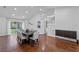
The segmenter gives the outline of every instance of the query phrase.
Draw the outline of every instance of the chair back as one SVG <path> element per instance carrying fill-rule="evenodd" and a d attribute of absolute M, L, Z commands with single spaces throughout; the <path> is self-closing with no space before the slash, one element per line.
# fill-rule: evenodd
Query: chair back
<path fill-rule="evenodd" d="M 38 38 L 38 32 L 36 30 L 33 34 L 33 40 L 39 39 Z"/>

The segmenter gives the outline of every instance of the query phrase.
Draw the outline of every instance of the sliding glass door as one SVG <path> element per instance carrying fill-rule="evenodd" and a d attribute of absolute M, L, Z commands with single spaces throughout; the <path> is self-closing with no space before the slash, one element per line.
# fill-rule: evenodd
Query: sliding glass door
<path fill-rule="evenodd" d="M 11 31 L 11 34 L 16 34 L 17 30 L 18 29 L 22 29 L 22 22 L 12 22 L 10 23 L 11 25 L 11 29 L 10 27 Z"/>
<path fill-rule="evenodd" d="M 22 30 L 24 26 L 23 23 L 24 22 L 14 21 L 9 21 L 8 28 L 8 34 L 16 34 L 18 29 L 21 30 Z"/>

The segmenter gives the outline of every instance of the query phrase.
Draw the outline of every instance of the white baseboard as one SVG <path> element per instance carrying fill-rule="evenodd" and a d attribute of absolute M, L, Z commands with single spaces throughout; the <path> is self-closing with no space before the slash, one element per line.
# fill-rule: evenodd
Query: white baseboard
<path fill-rule="evenodd" d="M 55 35 L 46 35 L 48 36 L 55 37 Z"/>

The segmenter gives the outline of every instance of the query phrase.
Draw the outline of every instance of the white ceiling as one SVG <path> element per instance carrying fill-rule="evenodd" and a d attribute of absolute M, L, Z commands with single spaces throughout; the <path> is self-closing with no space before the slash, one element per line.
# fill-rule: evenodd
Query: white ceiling
<path fill-rule="evenodd" d="M 50 16 L 48 15 L 53 15 L 54 13 L 54 7 L 52 6 L 8 6 L 6 7 L 0 6 L 0 17 L 14 18 L 21 19 L 29 19 L 35 16 L 36 15 L 40 14 L 44 14 Z M 14 11 L 14 9 L 15 9 L 15 10 Z"/>

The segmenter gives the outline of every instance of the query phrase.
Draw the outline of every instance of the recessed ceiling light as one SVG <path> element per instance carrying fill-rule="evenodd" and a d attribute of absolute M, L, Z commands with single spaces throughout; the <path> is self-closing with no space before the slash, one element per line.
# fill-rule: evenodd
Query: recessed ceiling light
<path fill-rule="evenodd" d="M 23 16 L 22 16 L 23 18 L 25 17 Z"/>
<path fill-rule="evenodd" d="M 41 11 L 42 11 L 41 7 L 40 10 Z"/>
<path fill-rule="evenodd" d="M 28 11 L 25 11 L 25 13 L 28 13 Z"/>
<path fill-rule="evenodd" d="M 13 9 L 16 10 L 16 8 Z"/>
<path fill-rule="evenodd" d="M 17 14 L 12 14 L 12 16 L 15 16 Z"/>

